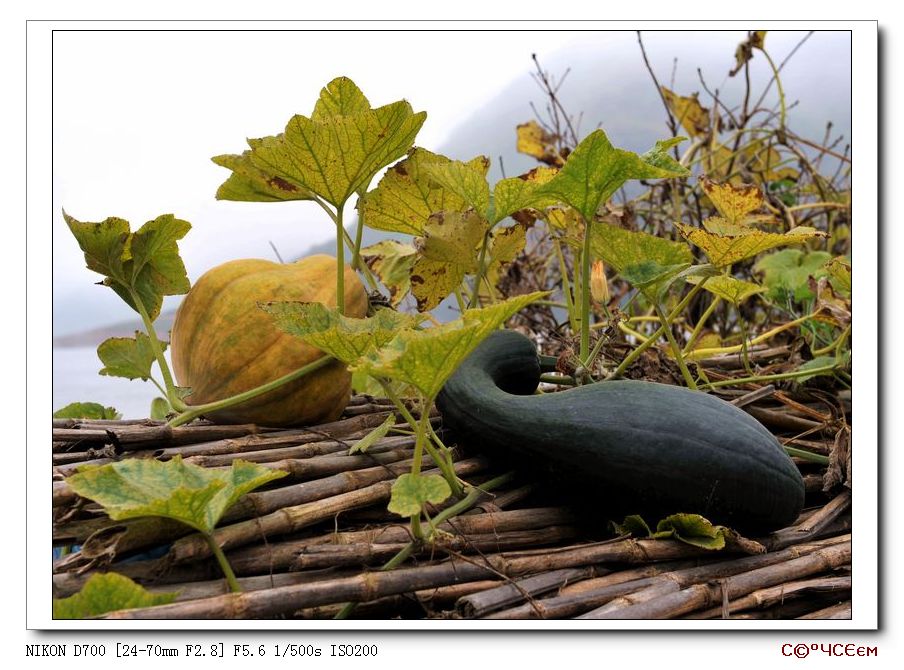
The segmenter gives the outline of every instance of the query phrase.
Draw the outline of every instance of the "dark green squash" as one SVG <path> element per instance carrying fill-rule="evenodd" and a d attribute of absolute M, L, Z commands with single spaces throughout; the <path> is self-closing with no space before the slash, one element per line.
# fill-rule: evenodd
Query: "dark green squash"
<path fill-rule="evenodd" d="M 557 482 L 600 518 L 616 519 L 619 514 L 639 513 L 657 518 L 677 512 L 698 513 L 715 522 L 746 532 L 765 532 L 790 525 L 799 514 L 804 500 L 804 485 L 799 471 L 771 433 L 745 412 L 711 395 L 674 386 L 642 381 L 600 382 L 556 393 L 533 395 L 539 382 L 540 368 L 535 347 L 526 337 L 511 331 L 499 331 L 483 342 L 449 379 L 437 400 L 445 425 L 468 439 L 468 444 Z"/>

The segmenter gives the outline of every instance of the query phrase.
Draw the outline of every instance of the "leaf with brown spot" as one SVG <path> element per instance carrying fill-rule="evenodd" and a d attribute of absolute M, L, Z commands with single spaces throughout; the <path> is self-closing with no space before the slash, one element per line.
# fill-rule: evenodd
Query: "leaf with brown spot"
<path fill-rule="evenodd" d="M 361 256 L 390 292 L 392 306 L 397 307 L 408 293 L 410 289 L 410 274 L 416 258 L 416 250 L 412 245 L 403 243 L 396 240 L 385 240 L 361 250 Z"/>
<path fill-rule="evenodd" d="M 474 211 L 470 210 L 464 212 L 439 212 L 430 217 L 424 229 L 424 237 L 416 238 L 415 245 L 418 254 L 411 270 L 411 291 L 418 303 L 418 311 L 426 311 L 434 308 L 446 297 L 460 286 L 466 275 L 476 272 L 478 268 L 477 248 L 482 242 L 488 226 L 487 222 Z"/>
<path fill-rule="evenodd" d="M 556 204 L 556 198 L 537 193 L 539 188 L 553 179 L 558 172 L 557 168 L 539 167 L 517 177 L 500 180 L 495 186 L 493 194 L 493 207 L 492 216 L 488 217 L 492 225 L 509 216 L 513 216 L 516 212 L 529 208 L 538 210 Z"/>
<path fill-rule="evenodd" d="M 432 214 L 442 211 L 462 211 L 468 207 L 465 199 L 436 180 L 430 172 L 430 167 L 448 165 L 453 162 L 447 157 L 417 147 L 409 153 L 408 157 L 390 168 L 381 179 L 377 187 L 365 195 L 358 204 L 366 226 L 379 230 L 422 236 L 428 220 Z M 461 164 L 475 171 L 483 169 L 484 176 L 487 168 L 484 157 L 480 156 L 468 163 Z"/>
<path fill-rule="evenodd" d="M 251 163 L 249 150 L 239 155 L 232 154 L 216 156 L 211 159 L 215 164 L 230 169 L 233 173 L 216 191 L 216 200 L 255 202 L 271 202 L 313 199 L 310 192 L 258 168 Z M 249 142 L 256 142 L 260 140 L 249 140 Z"/>

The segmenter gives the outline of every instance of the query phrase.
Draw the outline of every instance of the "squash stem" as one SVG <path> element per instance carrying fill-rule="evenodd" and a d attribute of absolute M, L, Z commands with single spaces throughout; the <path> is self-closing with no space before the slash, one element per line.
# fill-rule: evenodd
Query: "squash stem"
<path fill-rule="evenodd" d="M 241 589 L 236 577 L 222 549 L 216 541 L 212 533 L 202 533 L 207 541 L 209 546 L 217 561 L 226 579 L 232 593 L 241 593 Z"/>
<path fill-rule="evenodd" d="M 441 511 L 432 521 L 432 525 L 436 527 L 448 520 L 470 509 L 480 498 L 482 494 L 492 490 L 509 482 L 514 478 L 514 472 L 508 472 L 484 483 L 479 487 L 470 487 L 467 493 L 463 499 Z M 414 553 L 418 543 L 410 542 L 379 569 L 385 571 L 394 569 L 406 561 Z M 358 603 L 354 602 L 347 602 L 334 619 L 345 619 L 353 612 Z"/>
<path fill-rule="evenodd" d="M 130 296 L 143 321 L 149 340 L 152 351 L 160 369 L 166 389 L 166 396 L 172 408 L 178 411 L 183 411 L 188 407 L 177 394 L 175 384 L 168 364 L 165 358 L 157 335 L 150 317 L 144 306 L 140 296 L 134 289 L 129 288 Z"/>
<path fill-rule="evenodd" d="M 663 325 L 665 334 L 670 345 L 674 356 L 684 379 L 688 387 L 693 390 L 697 389 L 696 383 L 685 362 L 680 348 L 672 332 L 671 324 L 660 306 L 655 303 L 655 308 Z"/>
<path fill-rule="evenodd" d="M 176 427 L 184 424 L 204 414 L 229 407 L 242 402 L 252 399 L 313 372 L 335 361 L 331 356 L 324 356 L 290 373 L 265 384 L 233 396 L 217 401 L 191 407 L 170 420 L 167 425 L 171 427 Z"/>

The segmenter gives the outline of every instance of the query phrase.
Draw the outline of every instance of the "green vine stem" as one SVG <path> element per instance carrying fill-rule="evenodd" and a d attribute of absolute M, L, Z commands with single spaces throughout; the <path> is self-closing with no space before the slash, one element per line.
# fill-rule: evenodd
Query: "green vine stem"
<path fill-rule="evenodd" d="M 759 375 L 723 380 L 702 385 L 700 389 L 711 389 L 721 387 L 752 383 L 775 381 L 807 376 L 813 376 L 828 372 L 832 372 L 836 370 L 836 365 L 826 366 L 804 370 L 800 370 L 784 373 L 779 373 L 763 375 Z"/>
<path fill-rule="evenodd" d="M 252 399 L 313 372 L 335 361 L 331 356 L 324 356 L 308 364 L 270 382 L 241 393 L 221 400 L 194 406 L 190 406 L 166 424 L 171 427 L 176 427 L 184 424 L 207 413 L 226 408 L 239 403 Z"/>
<path fill-rule="evenodd" d="M 335 221 L 337 228 L 336 248 L 337 266 L 337 294 L 336 298 L 338 310 L 340 314 L 345 314 L 344 262 L 344 245 L 343 234 L 344 230 L 343 221 L 343 210 L 341 206 L 337 208 Z"/>
<path fill-rule="evenodd" d="M 577 332 L 577 324 L 574 304 L 572 292 L 568 277 L 567 268 L 559 239 L 554 239 L 554 247 L 559 265 L 562 284 L 562 288 L 566 303 L 566 307 L 572 332 Z"/>
<path fill-rule="evenodd" d="M 222 549 L 211 534 L 206 533 L 202 533 L 207 541 L 209 546 L 217 561 L 226 579 L 232 593 L 240 593 L 241 589 L 237 579 Z"/>
<path fill-rule="evenodd" d="M 808 451 L 782 445 L 784 450 L 789 456 L 797 457 L 803 460 L 822 465 L 828 465 L 830 461 L 828 457 L 820 454 L 816 454 Z"/>
<path fill-rule="evenodd" d="M 130 296 L 143 321 L 149 340 L 152 351 L 160 369 L 166 389 L 166 396 L 172 408 L 177 411 L 184 411 L 188 406 L 177 396 L 175 384 L 168 364 L 163 354 L 163 350 L 152 321 L 142 302 L 136 290 L 129 288 Z"/>
<path fill-rule="evenodd" d="M 624 372 L 644 351 L 655 343 L 664 332 L 665 326 L 661 325 L 652 335 L 630 353 L 615 370 L 606 377 L 606 381 L 620 377 Z M 678 304 L 668 315 L 668 320 L 671 322 L 680 315 L 693 298 L 702 290 L 709 277 L 704 277 Z"/>
<path fill-rule="evenodd" d="M 469 303 L 469 308 L 479 307 L 479 294 L 481 282 L 486 269 L 485 266 L 486 254 L 488 246 L 490 234 L 490 229 L 488 228 L 484 235 L 478 259 L 478 271 L 474 280 L 472 292 Z"/>
<path fill-rule="evenodd" d="M 738 353 L 743 351 L 745 347 L 751 347 L 769 340 L 776 335 L 784 331 L 799 325 L 814 318 L 815 314 L 810 314 L 780 325 L 754 338 L 748 342 L 737 345 L 726 347 L 696 349 L 689 354 L 692 359 L 703 358 L 723 354 Z"/>
<path fill-rule="evenodd" d="M 682 375 L 688 387 L 693 390 L 697 389 L 696 383 L 687 366 L 679 346 L 672 332 L 672 328 L 667 316 L 657 302 L 654 306 L 659 317 L 663 325 L 664 331 Z"/>
<path fill-rule="evenodd" d="M 761 48 L 760 50 L 763 54 L 772 69 L 778 92 L 780 107 L 779 130 L 784 133 L 786 118 L 786 103 L 785 96 L 778 70 L 774 62 L 766 50 Z"/>
<path fill-rule="evenodd" d="M 826 346 L 818 349 L 811 350 L 813 357 L 827 354 L 834 351 L 837 358 L 845 342 L 851 331 L 851 326 L 847 325 L 838 338 Z"/>
<path fill-rule="evenodd" d="M 514 472 L 508 472 L 486 482 L 479 487 L 470 487 L 466 495 L 458 502 L 441 511 L 432 521 L 432 526 L 436 527 L 448 520 L 470 509 L 479 499 L 481 495 L 511 481 L 514 477 Z M 394 569 L 403 563 L 412 555 L 417 548 L 419 543 L 412 541 L 381 567 L 379 571 L 386 571 Z M 335 615 L 334 619 L 346 619 L 354 610 L 358 603 L 349 602 Z M 433 536 L 432 532 L 428 540 L 432 540 Z"/>
<path fill-rule="evenodd" d="M 695 325 L 681 354 L 687 355 L 692 349 L 699 336 L 702 331 L 703 327 L 717 307 L 721 302 L 720 296 L 715 296 L 700 318 Z"/>
<path fill-rule="evenodd" d="M 590 335 L 590 273 L 591 255 L 590 232 L 590 221 L 585 221 L 584 226 L 584 237 L 581 258 L 581 284 L 580 339 L 580 348 L 579 359 L 584 367 L 589 367 Z"/>
<path fill-rule="evenodd" d="M 459 496 L 463 494 L 462 484 L 455 474 L 452 465 L 435 450 L 428 439 L 423 443 L 423 447 L 442 473 L 454 495 Z M 398 411 L 417 435 L 419 430 L 419 423 L 408 410 L 405 405 L 391 387 L 386 379 L 377 379 L 387 397 L 391 400 Z"/>

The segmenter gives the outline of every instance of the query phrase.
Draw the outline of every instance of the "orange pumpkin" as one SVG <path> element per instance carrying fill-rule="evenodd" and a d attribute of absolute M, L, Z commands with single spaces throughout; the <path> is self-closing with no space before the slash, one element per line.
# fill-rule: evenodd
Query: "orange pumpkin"
<path fill-rule="evenodd" d="M 179 307 L 171 333 L 170 351 L 177 384 L 193 389 L 185 401 L 190 405 L 205 404 L 238 394 L 274 380 L 320 358 L 323 352 L 278 329 L 271 316 L 257 306 L 260 302 L 279 301 L 319 302 L 332 307 L 336 305 L 336 259 L 325 255 L 315 255 L 293 263 L 282 264 L 256 259 L 234 260 L 211 269 L 196 282 Z M 350 398 L 351 376 L 343 363 L 336 362 L 246 402 L 210 413 L 209 418 L 226 423 L 253 423 L 270 426 L 302 425 L 334 420 L 342 413 Z M 365 315 L 368 303 L 366 291 L 354 271 L 345 265 L 345 315 L 361 318 Z"/>

